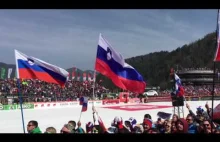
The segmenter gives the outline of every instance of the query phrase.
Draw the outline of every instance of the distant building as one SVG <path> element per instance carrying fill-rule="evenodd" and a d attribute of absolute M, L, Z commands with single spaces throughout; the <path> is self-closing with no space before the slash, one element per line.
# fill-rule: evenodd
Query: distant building
<path fill-rule="evenodd" d="M 176 73 L 180 78 L 183 85 L 185 84 L 186 85 L 190 85 L 188 84 L 195 85 L 212 85 L 213 83 L 213 70 L 208 69 L 204 69 L 200 68 L 201 69 L 188 69 L 180 70 L 177 72 Z M 216 84 L 220 83 L 220 73 L 216 70 L 215 78 L 215 82 Z M 172 79 L 171 82 L 173 81 Z"/>

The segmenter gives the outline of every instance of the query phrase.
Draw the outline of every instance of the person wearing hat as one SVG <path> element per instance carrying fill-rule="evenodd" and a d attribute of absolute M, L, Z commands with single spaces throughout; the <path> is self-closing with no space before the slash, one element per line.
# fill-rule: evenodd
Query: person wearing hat
<path fill-rule="evenodd" d="M 165 131 L 165 129 L 163 123 L 164 123 L 162 119 L 162 118 L 159 117 L 156 123 L 156 127 L 158 131 L 159 130 L 160 133 L 164 133 Z"/>
<path fill-rule="evenodd" d="M 135 129 L 134 129 L 137 123 L 136 119 L 132 117 L 130 117 L 128 121 L 127 119 L 125 122 L 125 125 L 127 128 L 131 133 L 135 133 Z"/>
<path fill-rule="evenodd" d="M 97 131 L 92 122 L 88 122 L 86 125 L 86 133 L 98 133 L 98 129 Z"/>
<path fill-rule="evenodd" d="M 178 119 L 176 123 L 177 133 L 188 133 L 188 124 L 186 120 L 182 118 Z"/>
<path fill-rule="evenodd" d="M 152 127 L 152 121 L 149 119 L 144 119 L 142 125 L 143 125 L 143 129 L 144 129 L 143 133 L 153 133 L 152 129 L 151 131 Z"/>
<path fill-rule="evenodd" d="M 197 109 L 196 114 L 196 116 L 190 108 L 189 104 L 187 103 L 186 102 L 186 106 L 189 111 L 189 113 L 194 119 L 197 123 L 199 123 L 206 119 L 210 119 L 208 113 L 201 108 L 203 107 L 199 106 Z"/>
<path fill-rule="evenodd" d="M 113 121 L 111 126 L 116 127 L 117 130 L 115 130 L 119 133 L 129 133 L 129 130 L 123 125 L 123 121 L 122 117 L 115 117 Z"/>

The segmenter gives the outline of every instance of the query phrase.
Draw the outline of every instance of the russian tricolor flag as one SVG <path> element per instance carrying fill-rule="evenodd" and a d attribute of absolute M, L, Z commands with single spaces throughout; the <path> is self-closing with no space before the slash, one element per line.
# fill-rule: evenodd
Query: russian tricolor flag
<path fill-rule="evenodd" d="M 38 79 L 46 82 L 58 84 L 64 87 L 66 81 L 69 73 L 65 70 L 61 68 L 54 65 L 48 63 L 37 58 L 28 56 L 16 50 L 15 51 L 16 66 L 17 74 L 17 78 L 26 79 Z"/>
<path fill-rule="evenodd" d="M 82 97 L 78 100 L 80 101 L 80 105 L 82 105 L 82 110 L 80 111 L 84 112 L 87 111 L 88 103 L 88 99 L 86 97 Z"/>
<path fill-rule="evenodd" d="M 128 91 L 139 93 L 143 93 L 145 89 L 146 85 L 146 84 L 143 78 L 133 67 L 126 63 L 124 59 L 120 53 L 116 52 L 103 36 L 100 33 L 99 39 L 97 53 L 96 61 L 95 66 L 95 70 L 99 72 L 103 75 L 106 76 L 111 79 L 114 84 L 119 87 L 125 90 L 130 90 Z"/>
<path fill-rule="evenodd" d="M 179 96 L 183 96 L 184 94 L 184 89 L 181 83 L 181 81 L 178 75 L 176 74 L 174 74 L 175 82 L 175 87 L 176 95 Z"/>

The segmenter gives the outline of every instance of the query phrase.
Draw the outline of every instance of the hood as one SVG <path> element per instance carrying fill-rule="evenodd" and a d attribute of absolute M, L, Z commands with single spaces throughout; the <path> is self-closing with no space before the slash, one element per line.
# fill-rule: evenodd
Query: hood
<path fill-rule="evenodd" d="M 186 120 L 182 118 L 181 118 L 177 120 L 177 122 L 181 122 L 183 125 L 183 133 L 187 133 L 188 131 L 188 124 Z"/>
<path fill-rule="evenodd" d="M 146 125 L 148 125 L 151 129 L 152 127 L 152 121 L 149 119 L 144 119 L 143 124 Z"/>
<path fill-rule="evenodd" d="M 30 132 L 31 133 L 33 134 L 42 133 L 39 127 L 37 127 Z"/>

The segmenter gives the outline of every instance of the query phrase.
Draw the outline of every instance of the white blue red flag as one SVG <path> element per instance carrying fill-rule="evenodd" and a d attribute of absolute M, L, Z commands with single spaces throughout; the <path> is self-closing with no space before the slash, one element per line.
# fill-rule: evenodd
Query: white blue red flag
<path fill-rule="evenodd" d="M 220 14 L 218 9 L 218 18 L 216 19 L 218 19 L 217 23 L 218 21 L 217 26 L 217 32 L 216 30 L 217 34 L 217 40 L 216 38 L 217 42 L 217 47 L 215 56 L 214 61 L 220 61 L 220 48 L 219 50 L 220 46 L 220 33 L 219 29 L 220 23 Z"/>
<path fill-rule="evenodd" d="M 97 51 L 97 55 L 95 65 L 95 70 L 112 80 L 113 83 L 120 88 L 126 90 L 137 93 L 143 93 L 145 89 L 146 85 L 146 84 L 143 78 L 133 67 L 126 63 L 124 59 L 121 54 L 114 50 L 113 48 L 104 37 L 100 34 L 99 39 Z"/>
<path fill-rule="evenodd" d="M 16 66 L 17 74 L 17 78 L 24 79 L 38 79 L 46 82 L 58 84 L 64 87 L 66 81 L 69 73 L 65 70 L 61 68 L 41 60 L 34 57 L 28 56 L 16 50 L 15 51 Z"/>
<path fill-rule="evenodd" d="M 175 80 L 175 92 L 177 93 L 174 93 L 178 96 L 184 96 L 184 89 L 181 83 L 181 80 L 177 74 L 173 74 L 176 76 L 174 76 Z"/>
<path fill-rule="evenodd" d="M 88 103 L 88 99 L 86 97 L 82 97 L 78 100 L 80 101 L 80 105 L 82 105 L 82 110 L 80 111 L 84 112 L 87 111 Z"/>

